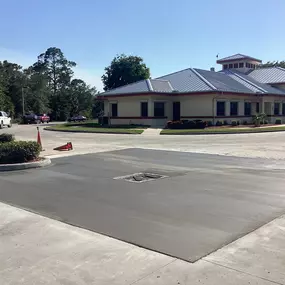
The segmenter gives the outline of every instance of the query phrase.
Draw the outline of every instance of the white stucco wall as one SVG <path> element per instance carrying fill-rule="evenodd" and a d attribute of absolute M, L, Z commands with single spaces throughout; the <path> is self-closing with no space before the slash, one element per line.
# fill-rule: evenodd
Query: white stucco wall
<path fill-rule="evenodd" d="M 191 120 L 195 119 L 199 119 L 216 122 L 225 120 L 230 123 L 233 120 L 235 120 L 251 122 L 251 116 L 245 118 L 244 111 L 244 102 L 251 102 L 251 115 L 256 114 L 256 103 L 259 102 L 260 106 L 260 112 L 266 112 L 269 117 L 271 122 L 275 122 L 274 111 L 274 102 L 280 102 L 280 114 L 277 116 L 282 116 L 282 103 L 285 102 L 280 96 L 266 96 L 262 97 L 242 95 L 220 94 L 192 94 L 183 96 L 179 95 L 165 96 L 154 95 L 132 96 L 108 98 L 110 100 L 105 102 L 105 116 L 110 115 L 112 124 L 139 124 L 157 126 L 162 126 L 166 124 L 166 122 L 173 119 L 173 102 L 180 102 L 180 111 L 181 119 L 187 119 Z M 154 102 L 165 102 L 165 118 L 154 118 Z M 217 101 L 224 101 L 226 108 L 225 116 L 217 117 L 216 112 L 216 107 Z M 113 118 L 109 112 L 109 106 L 113 103 L 118 103 L 118 118 Z M 230 102 L 238 102 L 238 116 L 234 117 L 230 115 Z M 148 118 L 141 118 L 141 102 L 148 102 Z M 265 106 L 267 107 L 265 111 Z"/>

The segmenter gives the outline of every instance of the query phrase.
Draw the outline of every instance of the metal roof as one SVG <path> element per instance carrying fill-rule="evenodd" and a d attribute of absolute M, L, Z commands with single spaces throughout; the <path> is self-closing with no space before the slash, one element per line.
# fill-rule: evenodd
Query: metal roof
<path fill-rule="evenodd" d="M 170 74 L 157 78 L 158 79 L 168 80 L 170 83 L 174 91 L 181 92 L 191 92 L 208 91 L 212 91 L 213 89 L 204 81 L 192 70 L 190 68 Z"/>
<path fill-rule="evenodd" d="M 223 73 L 210 71 L 198 69 L 194 69 L 200 74 L 209 82 L 213 85 L 215 86 L 216 90 L 220 91 L 231 92 L 238 92 L 248 93 L 252 92 L 247 87 L 235 80 L 229 76 Z"/>
<path fill-rule="evenodd" d="M 236 54 L 231 56 L 230 56 L 220 59 L 217 60 L 217 63 L 220 63 L 229 61 L 233 61 L 245 59 L 250 59 L 256 61 L 263 62 L 260 60 L 246 55 L 240 54 Z"/>
<path fill-rule="evenodd" d="M 271 67 L 267 68 L 264 68 L 256 69 L 252 71 L 248 74 L 248 76 L 262 83 L 285 83 L 285 69 L 280 67 Z"/>
<path fill-rule="evenodd" d="M 268 84 L 266 84 L 259 82 L 255 80 L 251 77 L 240 72 L 236 70 L 233 69 L 229 72 L 232 73 L 236 80 L 240 82 L 246 86 L 254 92 L 262 93 L 267 94 L 265 93 L 274 94 L 280 94 L 285 95 L 283 91 L 279 89 L 273 87 Z"/>
<path fill-rule="evenodd" d="M 235 92 L 247 94 L 254 94 L 258 93 L 265 94 L 270 94 L 285 95 L 285 91 L 273 87 L 268 84 L 259 82 L 252 77 L 244 74 L 234 69 L 217 72 L 199 69 L 188 68 L 184 70 L 173 73 L 154 79 L 150 79 L 144 80 L 111 90 L 100 94 L 100 96 L 109 96 L 123 94 L 153 93 L 166 93 L 179 92 L 177 93 L 211 92 L 215 91 L 222 92 Z"/>
<path fill-rule="evenodd" d="M 152 79 L 148 80 L 150 81 L 153 91 L 158 92 L 172 92 L 173 90 L 172 86 L 168 80 Z"/>

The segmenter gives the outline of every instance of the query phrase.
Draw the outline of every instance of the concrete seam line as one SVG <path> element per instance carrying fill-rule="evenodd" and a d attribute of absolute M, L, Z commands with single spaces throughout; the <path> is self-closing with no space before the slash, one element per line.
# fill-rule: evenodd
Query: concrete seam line
<path fill-rule="evenodd" d="M 0 172 L 3 171 L 21 170 L 34 168 L 43 167 L 49 165 L 51 162 L 50 158 L 44 157 L 43 159 L 42 157 L 40 161 L 24 163 L 10 164 L 0 164 Z"/>
<path fill-rule="evenodd" d="M 160 267 L 156 269 L 142 277 L 137 280 L 136 280 L 129 284 L 130 285 L 131 285 L 135 284 L 144 279 L 152 275 L 156 272 L 157 272 L 163 268 L 164 268 L 178 260 L 176 257 L 175 259 Z M 282 283 L 281 285 L 283 285 Z"/>
<path fill-rule="evenodd" d="M 232 268 L 228 266 L 223 265 L 219 263 L 207 260 L 206 258 L 202 258 L 202 260 L 211 264 L 221 267 L 238 272 L 244 274 L 257 278 L 270 282 L 276 284 L 280 285 L 284 285 L 284 284 L 279 282 L 268 279 L 267 278 L 256 275 L 246 272 L 243 271 L 235 268 Z"/>

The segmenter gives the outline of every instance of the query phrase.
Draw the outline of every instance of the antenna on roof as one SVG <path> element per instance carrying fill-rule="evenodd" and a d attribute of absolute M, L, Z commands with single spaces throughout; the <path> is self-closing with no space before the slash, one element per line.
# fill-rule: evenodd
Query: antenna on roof
<path fill-rule="evenodd" d="M 216 57 L 218 60 L 219 56 L 219 53 L 217 53 Z"/>

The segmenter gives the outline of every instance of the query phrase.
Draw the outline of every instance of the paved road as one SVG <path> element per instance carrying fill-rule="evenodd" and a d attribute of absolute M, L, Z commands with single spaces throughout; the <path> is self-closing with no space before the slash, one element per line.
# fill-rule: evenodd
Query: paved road
<path fill-rule="evenodd" d="M 134 149 L 87 155 L 62 158 L 53 160 L 54 165 L 43 169 L 0 174 L 0 200 L 12 204 L 76 225 L 182 259 L 194 261 L 264 224 L 285 212 L 284 166 L 282 162 L 257 159 L 236 158 L 210 155 Z M 116 177 L 136 173 L 142 171 L 149 171 L 169 176 L 168 178 L 141 183 L 135 183 L 112 179 Z"/>
<path fill-rule="evenodd" d="M 65 153 L 59 155 L 70 155 L 76 153 L 94 153 L 102 151 L 107 151 L 134 147 L 139 148 L 158 149 L 178 151 L 215 154 L 246 157 L 256 157 L 280 159 L 285 159 L 285 132 L 256 134 L 241 134 L 219 135 L 173 136 L 166 136 L 150 135 L 146 136 L 136 135 L 93 134 L 65 133 L 47 131 L 41 130 L 43 146 L 45 150 L 41 155 L 56 155 L 59 153 L 52 149 L 67 142 L 72 141 L 74 147 L 74 151 Z M 6 128 L 0 131 L 0 133 L 7 132 L 15 134 L 17 139 L 26 140 L 36 140 L 37 134 L 35 125 L 15 125 L 10 129 Z M 40 125 L 42 130 L 43 125 Z"/>

